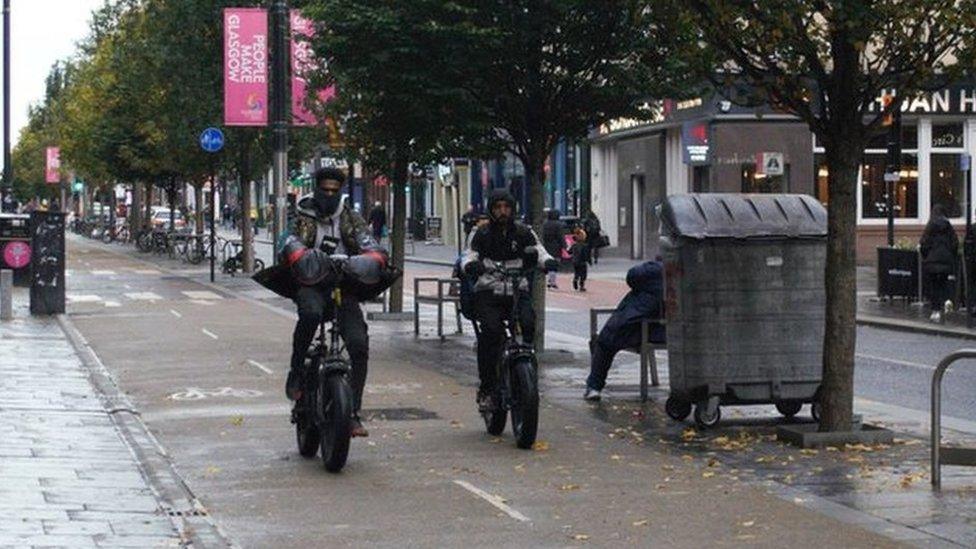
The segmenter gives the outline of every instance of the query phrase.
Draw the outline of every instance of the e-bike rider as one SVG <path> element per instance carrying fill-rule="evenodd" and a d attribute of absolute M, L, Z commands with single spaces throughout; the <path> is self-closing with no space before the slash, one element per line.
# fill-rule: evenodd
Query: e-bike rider
<path fill-rule="evenodd" d="M 528 295 L 529 284 L 527 279 L 523 279 L 518 288 L 513 289 L 501 274 L 493 271 L 491 267 L 499 265 L 503 268 L 520 268 L 525 258 L 536 258 L 539 267 L 546 268 L 556 261 L 547 254 L 532 229 L 514 220 L 515 206 L 514 196 L 499 188 L 489 197 L 488 208 L 490 222 L 475 233 L 461 263 L 461 269 L 468 276 L 476 280 L 475 285 L 474 311 L 480 327 L 477 345 L 477 357 L 480 382 L 477 399 L 479 407 L 483 412 L 492 408 L 496 381 L 495 368 L 503 353 L 502 345 L 505 337 L 504 321 L 512 311 L 512 300 L 516 293 L 521 300 L 519 322 L 525 344 L 532 345 L 535 333 L 535 313 Z"/>

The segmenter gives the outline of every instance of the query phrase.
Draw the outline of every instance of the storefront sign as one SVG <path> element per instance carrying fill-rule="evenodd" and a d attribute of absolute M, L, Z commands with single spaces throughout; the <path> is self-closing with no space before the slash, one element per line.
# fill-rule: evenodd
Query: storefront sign
<path fill-rule="evenodd" d="M 317 63 L 314 58 L 310 41 L 314 35 L 314 28 L 311 21 L 301 16 L 298 10 L 292 10 L 290 15 L 291 21 L 291 40 L 292 102 L 293 124 L 298 125 L 314 125 L 316 121 L 315 116 L 306 108 L 305 103 L 307 91 L 307 81 L 304 72 L 317 69 Z M 317 99 L 319 103 L 324 103 L 335 97 L 336 93 L 335 86 L 330 86 L 318 92 Z"/>
<path fill-rule="evenodd" d="M 224 123 L 229 126 L 265 126 L 268 122 L 268 19 L 267 10 L 263 8 L 226 8 L 224 12 Z"/>
<path fill-rule="evenodd" d="M 776 176 L 784 175 L 785 165 L 784 154 L 780 152 L 766 152 L 757 154 L 756 164 L 757 170 L 757 175 Z"/>
<path fill-rule="evenodd" d="M 49 184 L 56 184 L 60 182 L 60 151 L 59 147 L 47 147 L 46 152 L 45 175 L 45 181 Z"/>
<path fill-rule="evenodd" d="M 969 84 L 965 85 L 959 84 L 938 91 L 923 93 L 915 97 L 903 99 L 900 111 L 904 114 L 926 114 L 945 115 L 976 114 L 976 85 Z M 879 112 L 883 107 L 886 96 L 893 96 L 897 94 L 896 90 L 890 89 L 882 91 L 876 99 L 869 106 L 870 112 Z"/>
<path fill-rule="evenodd" d="M 699 165 L 708 164 L 710 159 L 709 134 L 709 126 L 707 122 L 687 122 L 682 125 L 682 132 L 681 137 L 682 141 L 683 163 L 690 165 Z"/>

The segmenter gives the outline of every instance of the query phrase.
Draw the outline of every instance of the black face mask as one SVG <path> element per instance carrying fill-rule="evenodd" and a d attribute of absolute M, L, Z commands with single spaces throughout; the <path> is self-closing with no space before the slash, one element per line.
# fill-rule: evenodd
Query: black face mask
<path fill-rule="evenodd" d="M 341 200 L 340 193 L 328 194 L 320 188 L 314 191 L 313 198 L 315 203 L 315 207 L 320 216 L 328 217 L 334 214 L 338 208 Z"/>

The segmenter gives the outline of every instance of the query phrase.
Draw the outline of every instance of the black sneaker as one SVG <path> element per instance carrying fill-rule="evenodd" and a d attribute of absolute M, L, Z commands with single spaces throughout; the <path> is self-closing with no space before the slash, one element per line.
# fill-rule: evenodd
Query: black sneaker
<path fill-rule="evenodd" d="M 286 396 L 289 400 L 296 401 L 300 400 L 302 396 L 302 391 L 300 375 L 295 369 L 290 369 L 288 375 L 286 382 Z"/>

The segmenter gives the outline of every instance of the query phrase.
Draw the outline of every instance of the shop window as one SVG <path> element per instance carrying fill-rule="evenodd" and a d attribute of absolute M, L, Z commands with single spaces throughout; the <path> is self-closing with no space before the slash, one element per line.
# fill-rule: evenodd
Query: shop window
<path fill-rule="evenodd" d="M 931 199 L 932 205 L 940 204 L 945 207 L 948 217 L 961 217 L 964 210 L 965 190 L 964 173 L 960 168 L 960 154 L 933 153 L 931 157 Z"/>
<path fill-rule="evenodd" d="M 814 154 L 814 163 L 816 171 L 815 176 L 815 196 L 825 207 L 829 204 L 828 181 L 829 172 L 826 163 L 825 155 L 821 153 Z"/>
<path fill-rule="evenodd" d="M 901 132 L 901 146 L 902 150 L 917 149 L 918 143 L 918 131 L 916 125 L 903 124 Z M 869 141 L 865 149 L 887 150 L 888 144 L 888 135 L 887 131 L 883 131 L 872 136 Z"/>
<path fill-rule="evenodd" d="M 704 193 L 709 192 L 709 181 L 710 173 L 709 166 L 694 166 L 692 169 L 692 192 L 697 193 Z"/>
<path fill-rule="evenodd" d="M 740 165 L 741 181 L 741 188 L 743 193 L 781 193 L 788 192 L 789 186 L 788 184 L 790 171 L 790 164 L 784 165 L 784 175 L 771 176 L 756 173 L 756 167 L 755 163 L 748 163 Z"/>
<path fill-rule="evenodd" d="M 932 129 L 932 148 L 943 149 L 955 149 L 964 147 L 964 132 L 962 123 L 951 123 L 949 124 L 933 124 Z"/>
<path fill-rule="evenodd" d="M 887 157 L 885 153 L 864 153 L 861 170 L 862 206 L 862 217 L 866 219 L 887 217 L 886 189 L 887 185 L 884 179 L 887 163 Z M 918 169 L 917 154 L 913 153 L 902 154 L 902 164 L 899 181 L 895 185 L 893 208 L 895 218 L 918 218 Z M 820 171 L 826 175 L 826 166 Z"/>

